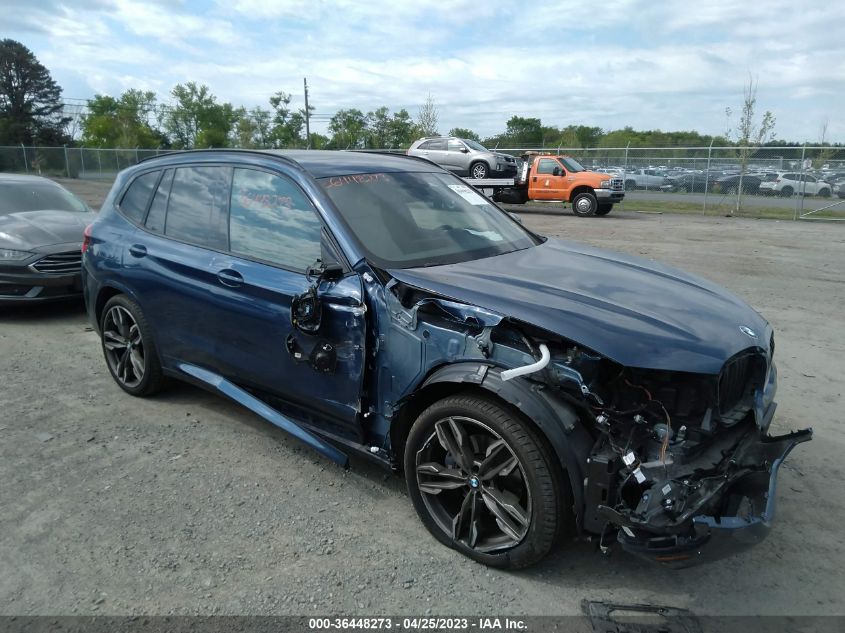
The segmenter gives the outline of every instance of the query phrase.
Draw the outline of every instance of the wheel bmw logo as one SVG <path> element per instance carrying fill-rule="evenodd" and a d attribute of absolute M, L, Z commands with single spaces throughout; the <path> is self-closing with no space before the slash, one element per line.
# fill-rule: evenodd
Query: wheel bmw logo
<path fill-rule="evenodd" d="M 755 331 L 748 327 L 744 325 L 740 325 L 742 326 L 739 326 L 739 330 L 744 334 L 752 338 L 757 338 L 757 335 Z"/>
<path fill-rule="evenodd" d="M 470 477 L 469 482 L 470 487 L 475 489 L 479 487 L 480 483 L 477 477 L 473 476 L 474 477 Z"/>

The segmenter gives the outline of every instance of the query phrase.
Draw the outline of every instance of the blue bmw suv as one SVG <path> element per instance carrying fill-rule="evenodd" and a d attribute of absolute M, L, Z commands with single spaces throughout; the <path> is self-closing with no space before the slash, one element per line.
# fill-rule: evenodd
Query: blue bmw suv
<path fill-rule="evenodd" d="M 167 154 L 121 172 L 95 221 L 84 231 L 83 284 L 88 313 L 101 338 L 106 365 L 120 388 L 134 396 L 149 396 L 161 388 L 165 377 L 179 378 L 231 398 L 342 465 L 353 452 L 404 473 L 410 497 L 424 525 L 440 542 L 488 565 L 516 568 L 541 560 L 565 534 L 594 535 L 652 561 L 677 566 L 718 558 L 761 541 L 773 520 L 777 469 L 794 446 L 811 438 L 811 429 L 774 437 L 767 434 L 775 409 L 774 337 L 768 322 L 740 299 L 707 281 L 653 262 L 537 235 L 460 179 L 421 158 L 356 152 L 212 150 Z"/>

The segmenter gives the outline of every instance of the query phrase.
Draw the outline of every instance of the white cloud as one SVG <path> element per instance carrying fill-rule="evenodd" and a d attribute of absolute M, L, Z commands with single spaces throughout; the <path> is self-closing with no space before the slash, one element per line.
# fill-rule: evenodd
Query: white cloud
<path fill-rule="evenodd" d="M 220 99 L 247 106 L 264 105 L 277 89 L 300 94 L 303 76 L 308 76 L 312 100 L 323 119 L 340 108 L 357 107 L 365 112 L 381 105 L 414 113 L 430 91 L 439 105 L 442 132 L 460 124 L 488 135 L 502 130 L 510 115 L 539 116 L 548 124 L 582 123 L 611 129 L 629 125 L 641 128 L 692 129 L 715 134 L 724 130 L 726 105 L 738 110 L 749 73 L 759 80 L 758 108 L 772 110 L 778 117 L 778 137 L 793 140 L 815 140 L 821 122 L 830 118 L 829 137 L 845 142 L 845 118 L 839 118 L 841 97 L 845 92 L 845 43 L 830 26 L 831 8 L 819 0 L 802 5 L 776 0 L 763 7 L 737 1 L 711 0 L 702 6 L 679 0 L 658 3 L 630 0 L 607 0 L 599 7 L 578 1 L 537 6 L 434 0 L 404 2 L 337 0 L 220 0 L 199 10 L 189 4 L 132 0 L 90 0 L 71 9 L 58 0 L 36 0 L 26 19 L 14 18 L 11 35 L 24 41 L 48 34 L 35 51 L 50 68 L 91 91 L 119 91 L 133 85 L 156 90 L 164 98 L 175 83 L 193 80 L 207 84 Z"/>

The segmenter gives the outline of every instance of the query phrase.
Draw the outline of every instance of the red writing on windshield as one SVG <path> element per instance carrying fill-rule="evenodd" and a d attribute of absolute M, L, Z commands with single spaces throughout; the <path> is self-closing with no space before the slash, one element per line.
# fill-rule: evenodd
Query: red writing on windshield
<path fill-rule="evenodd" d="M 382 181 L 389 181 L 390 177 L 386 174 L 382 173 L 374 174 L 361 174 L 333 177 L 324 182 L 324 186 L 328 188 L 338 187 L 353 184 L 370 184 Z"/>

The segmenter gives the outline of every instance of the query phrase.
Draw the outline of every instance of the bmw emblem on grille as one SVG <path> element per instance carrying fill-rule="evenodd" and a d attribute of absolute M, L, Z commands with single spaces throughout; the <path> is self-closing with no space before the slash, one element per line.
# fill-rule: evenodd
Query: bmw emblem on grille
<path fill-rule="evenodd" d="M 752 338 L 757 338 L 757 335 L 755 331 L 748 327 L 744 325 L 740 325 L 739 330 L 744 334 Z"/>

